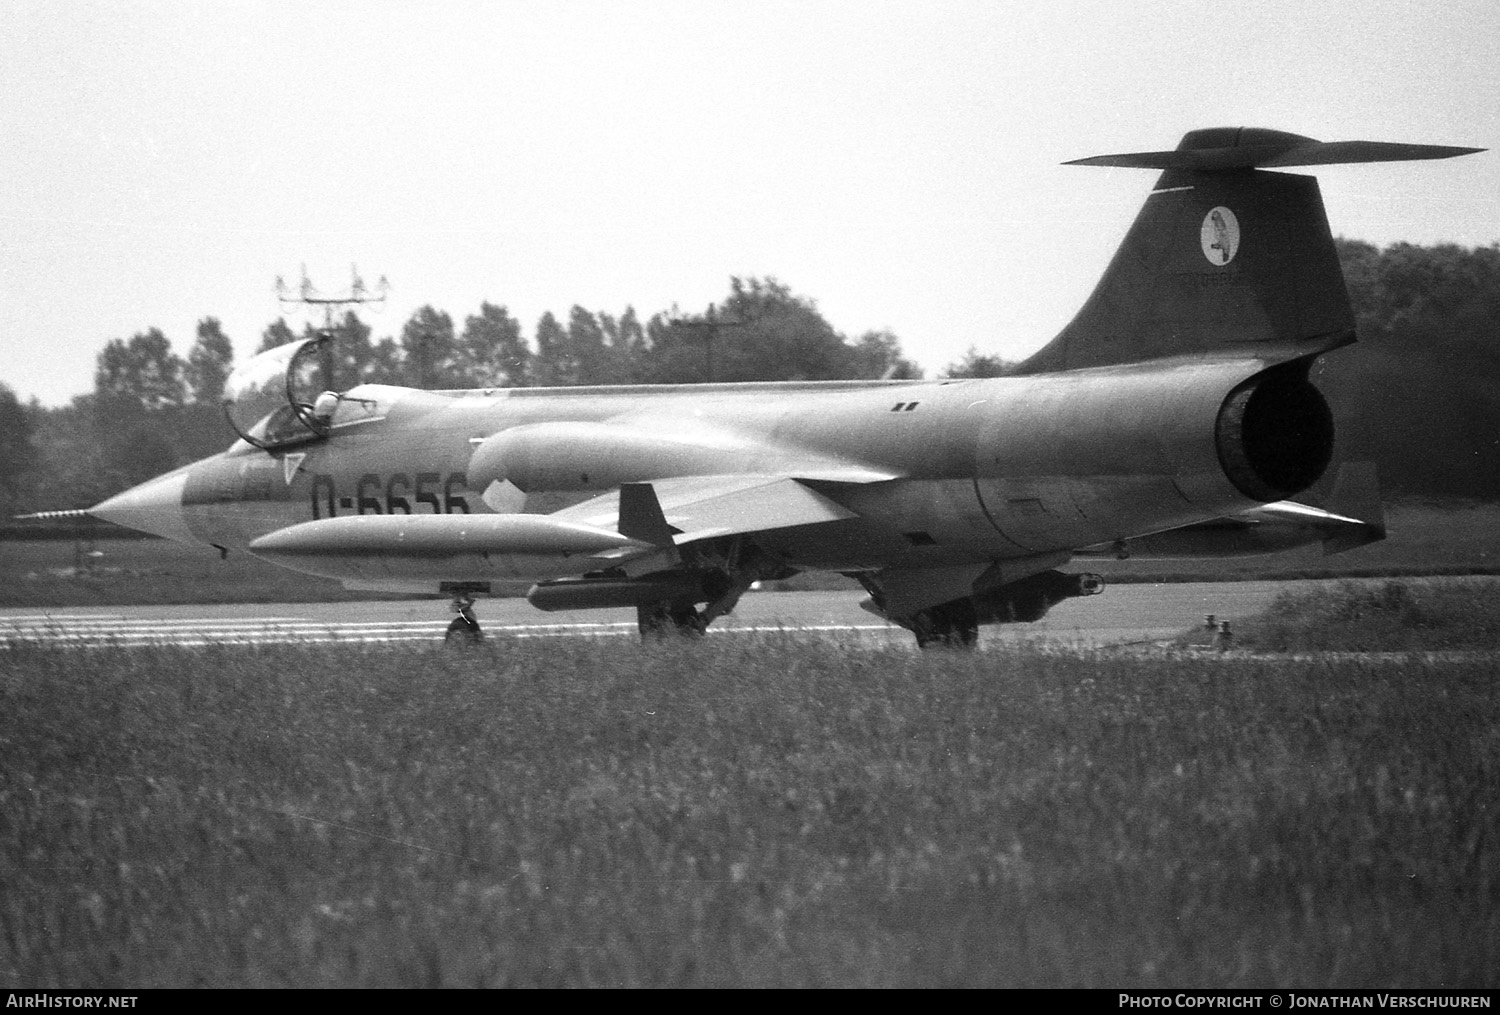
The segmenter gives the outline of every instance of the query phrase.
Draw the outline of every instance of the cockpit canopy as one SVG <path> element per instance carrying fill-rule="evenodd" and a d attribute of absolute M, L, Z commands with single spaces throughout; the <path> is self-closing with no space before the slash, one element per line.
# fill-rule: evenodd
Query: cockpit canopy
<path fill-rule="evenodd" d="M 236 435 L 249 444 L 269 452 L 324 440 L 335 426 L 370 418 L 379 412 L 374 400 L 321 389 L 319 356 L 331 339 L 325 334 L 287 343 L 259 353 L 234 371 L 225 384 L 223 409 Z"/>

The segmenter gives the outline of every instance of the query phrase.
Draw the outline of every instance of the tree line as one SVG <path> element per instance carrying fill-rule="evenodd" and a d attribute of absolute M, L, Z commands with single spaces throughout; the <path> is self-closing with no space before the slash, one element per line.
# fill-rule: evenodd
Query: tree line
<path fill-rule="evenodd" d="M 1500 244 L 1470 249 L 1451 244 L 1423 246 L 1401 243 L 1381 249 L 1365 242 L 1340 240 L 1338 246 L 1357 321 L 1359 344 L 1323 359 L 1315 378 L 1333 406 L 1338 432 L 1338 459 L 1376 461 L 1385 488 L 1416 495 L 1500 499 Z"/>
<path fill-rule="evenodd" d="M 733 278 L 727 297 L 698 314 L 658 313 L 642 322 L 632 307 L 617 315 L 574 306 L 564 320 L 545 312 L 528 338 L 506 306 L 485 302 L 459 326 L 448 313 L 425 305 L 393 336 L 380 338 L 353 312 L 336 321 L 329 387 L 347 388 L 366 381 L 429 388 L 921 377 L 890 331 L 870 331 L 851 339 L 835 330 L 810 300 L 773 278 Z M 1321 360 L 1315 376 L 1334 408 L 1340 436 L 1337 459 L 1376 461 L 1386 490 L 1398 494 L 1500 499 L 1500 247 L 1397 244 L 1383 248 L 1342 238 L 1337 245 L 1357 317 L 1360 343 Z M 233 346 L 215 318 L 203 319 L 186 357 L 178 356 L 159 328 L 108 342 L 97 357 L 94 390 L 57 409 L 23 403 L 0 382 L 0 514 L 90 505 L 128 486 L 225 447 L 231 435 L 220 411 L 224 385 L 234 366 Z M 1015 364 L 972 349 L 943 372 L 952 377 L 1002 376 Z M 260 350 L 316 333 L 310 325 L 298 333 L 281 318 L 264 329 Z"/>
<path fill-rule="evenodd" d="M 414 312 L 396 335 L 374 339 L 372 329 L 352 311 L 335 321 L 324 385 L 341 390 L 366 382 L 429 388 L 456 388 L 921 377 L 921 370 L 903 355 L 897 337 L 888 331 L 868 331 L 852 339 L 834 329 L 811 301 L 774 278 L 731 278 L 728 296 L 700 313 L 660 312 L 643 321 L 630 306 L 617 315 L 573 306 L 564 320 L 549 311 L 540 316 L 528 341 L 518 320 L 505 306 L 485 302 L 459 326 L 449 313 L 427 305 Z M 235 366 L 234 346 L 216 318 L 200 320 L 187 356 L 178 356 L 166 335 L 157 328 L 107 342 L 97 357 L 93 390 L 58 409 L 22 404 L 11 389 L 0 382 L 0 515 L 90 505 L 124 488 L 226 447 L 233 436 L 221 412 L 225 386 Z M 322 331 L 308 324 L 299 333 L 280 317 L 261 333 L 257 353 Z"/>
<path fill-rule="evenodd" d="M 921 371 L 902 356 L 897 337 L 885 331 L 869 331 L 852 342 L 832 328 L 812 303 L 775 279 L 734 279 L 727 299 L 699 314 L 658 313 L 643 323 L 629 306 L 619 315 L 573 306 L 565 322 L 549 311 L 541 316 L 528 343 L 518 320 L 503 306 L 486 302 L 458 328 L 451 314 L 428 305 L 416 310 L 397 335 L 372 342 L 372 329 L 351 311 L 329 329 L 306 325 L 300 334 L 279 318 L 264 330 L 257 352 L 330 330 L 335 338 L 326 386 L 341 389 L 372 382 L 433 389 L 723 381 L 918 377 Z M 215 318 L 199 321 L 196 340 L 185 360 L 174 353 L 167 338 L 155 328 L 127 340 L 112 339 L 99 354 L 94 391 L 95 398 L 131 400 L 147 411 L 192 404 L 218 406 L 233 363 L 233 346 Z"/>

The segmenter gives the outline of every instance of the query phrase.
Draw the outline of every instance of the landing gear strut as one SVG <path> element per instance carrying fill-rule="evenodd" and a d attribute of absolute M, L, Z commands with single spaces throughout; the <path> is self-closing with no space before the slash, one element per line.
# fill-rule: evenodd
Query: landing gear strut
<path fill-rule="evenodd" d="M 703 636 L 709 620 L 692 605 L 677 606 L 667 602 L 637 606 L 638 628 L 643 641 L 660 641 L 672 634 L 694 638 Z"/>
<path fill-rule="evenodd" d="M 457 614 L 448 626 L 445 636 L 445 644 L 451 646 L 466 647 L 479 644 L 483 639 L 483 635 L 473 610 L 474 596 L 466 592 L 454 594 L 453 610 Z"/>
<path fill-rule="evenodd" d="M 970 650 L 976 647 L 979 627 L 975 606 L 971 599 L 962 599 L 932 607 L 919 612 L 911 618 L 910 627 L 916 637 L 918 645 L 921 649 L 942 648 Z"/>

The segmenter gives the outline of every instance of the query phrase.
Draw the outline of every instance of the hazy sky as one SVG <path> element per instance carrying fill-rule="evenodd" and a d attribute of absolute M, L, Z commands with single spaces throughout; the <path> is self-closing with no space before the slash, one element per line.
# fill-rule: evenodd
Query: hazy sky
<path fill-rule="evenodd" d="M 321 289 L 345 286 L 351 264 L 392 286 L 385 312 L 368 318 L 378 336 L 397 333 L 414 308 L 431 303 L 461 322 L 485 300 L 509 306 L 530 336 L 542 311 L 700 309 L 726 295 L 730 276 L 773 275 L 807 298 L 846 336 L 887 327 L 932 375 L 973 347 L 1015 359 L 1044 343 L 1086 296 L 1149 188 L 1153 173 L 1059 166 L 1064 160 L 1103 153 L 1171 148 L 1189 128 L 1262 125 L 1330 140 L 1365 139 L 1500 147 L 1500 6 L 1489 0 L 1375 2 L 1131 0 L 1025 2 L 712 2 L 387 2 L 356 0 L 242 2 L 5 2 L 0 8 L 0 382 L 52 405 L 88 390 L 103 343 L 158 326 L 185 356 L 199 318 L 217 316 L 244 355 L 279 312 L 273 279 L 307 270 Z M 1500 240 L 1500 153 L 1443 162 L 1341 167 L 1319 171 L 1335 233 L 1369 240 L 1490 244 Z"/>

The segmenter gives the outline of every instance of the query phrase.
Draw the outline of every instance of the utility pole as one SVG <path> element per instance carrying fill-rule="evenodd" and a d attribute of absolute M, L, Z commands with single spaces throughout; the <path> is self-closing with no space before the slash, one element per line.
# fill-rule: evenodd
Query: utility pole
<path fill-rule="evenodd" d="M 385 303 L 389 289 L 389 282 L 382 275 L 373 294 L 367 289 L 355 266 L 351 266 L 352 283 L 346 292 L 333 296 L 324 295 L 314 288 L 303 264 L 300 285 L 295 293 L 289 290 L 281 276 L 276 279 L 276 296 L 283 307 L 296 306 L 308 308 L 321 307 L 324 314 L 323 335 L 330 340 L 336 336 L 334 316 L 338 309 L 369 305 L 377 308 Z M 338 390 L 332 341 L 325 341 L 319 351 L 319 366 L 321 389 L 328 391 Z"/>

